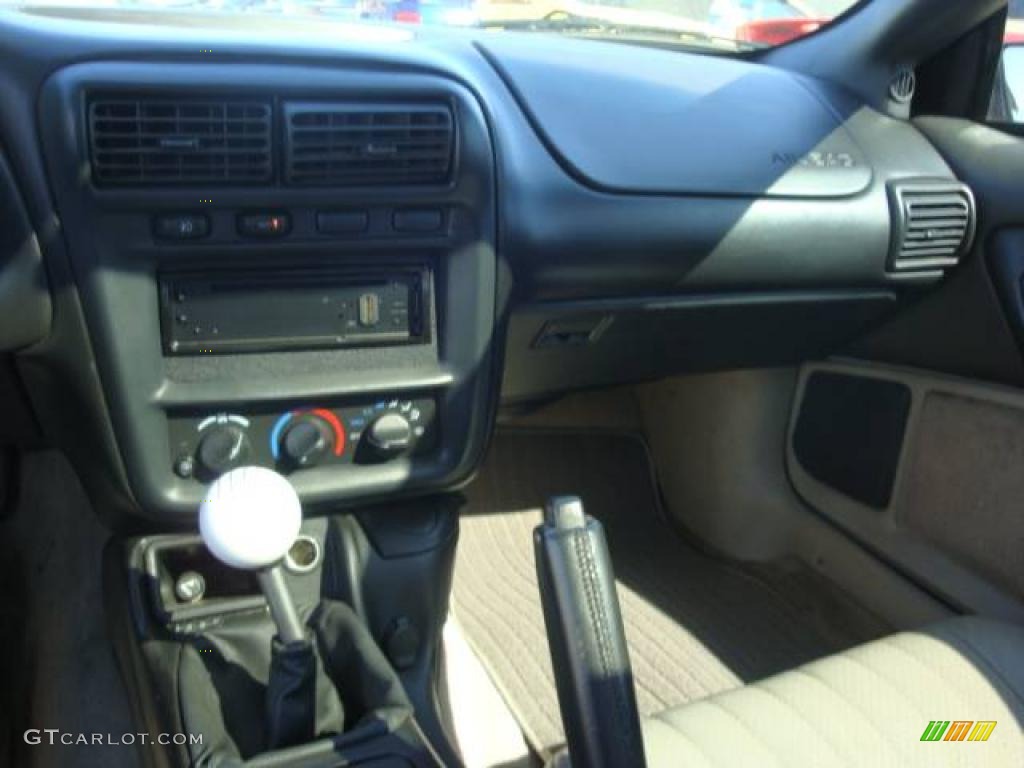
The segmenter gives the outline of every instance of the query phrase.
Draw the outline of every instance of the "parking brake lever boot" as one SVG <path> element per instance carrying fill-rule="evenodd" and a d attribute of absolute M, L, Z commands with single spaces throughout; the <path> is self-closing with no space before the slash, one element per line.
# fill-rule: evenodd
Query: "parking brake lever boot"
<path fill-rule="evenodd" d="M 633 680 L 609 555 L 601 524 L 585 515 L 580 498 L 568 496 L 549 499 L 543 524 L 534 530 L 534 547 L 542 604 L 570 761 L 574 768 L 642 768 L 646 765 Z"/>
<path fill-rule="evenodd" d="M 237 468 L 219 477 L 209 488 L 199 509 L 199 526 L 203 541 L 212 554 L 229 566 L 256 571 L 277 630 L 272 642 L 272 655 L 266 697 L 268 740 L 271 749 L 310 742 L 316 735 L 317 711 L 316 677 L 317 663 L 315 649 L 301 621 L 284 579 L 281 562 L 298 535 L 302 520 L 300 499 L 286 478 L 268 469 L 252 466 Z"/>

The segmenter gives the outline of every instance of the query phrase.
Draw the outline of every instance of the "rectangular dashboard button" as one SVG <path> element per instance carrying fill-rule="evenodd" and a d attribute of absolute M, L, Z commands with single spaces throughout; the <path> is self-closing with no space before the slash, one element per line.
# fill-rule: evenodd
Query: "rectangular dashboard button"
<path fill-rule="evenodd" d="M 154 221 L 154 232 L 157 237 L 163 239 L 185 240 L 202 238 L 209 234 L 209 220 L 204 214 L 167 214 L 157 216 Z"/>
<path fill-rule="evenodd" d="M 283 236 L 289 232 L 291 224 L 289 214 L 277 212 L 278 213 L 253 213 L 241 214 L 238 218 L 238 231 L 242 236 L 251 237 L 270 238 Z"/>
<path fill-rule="evenodd" d="M 364 232 L 368 226 L 368 215 L 366 211 L 338 211 L 334 212 L 319 212 L 316 217 L 317 229 L 321 234 L 352 234 Z"/>
<path fill-rule="evenodd" d="M 393 217 L 393 226 L 395 231 L 417 233 L 435 232 L 441 229 L 443 224 L 443 212 L 439 209 L 406 209 L 395 211 Z"/>

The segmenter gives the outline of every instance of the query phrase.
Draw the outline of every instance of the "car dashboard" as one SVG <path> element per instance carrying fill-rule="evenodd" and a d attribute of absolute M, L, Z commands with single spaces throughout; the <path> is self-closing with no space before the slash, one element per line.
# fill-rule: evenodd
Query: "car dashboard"
<path fill-rule="evenodd" d="M 566 391 L 653 378 L 676 372 L 790 364 L 831 352 L 941 280 L 969 246 L 975 216 L 972 195 L 910 122 L 882 114 L 836 86 L 752 61 L 594 42 L 452 29 L 408 34 L 385 28 L 254 26 L 246 19 L 190 27 L 170 15 L 145 23 L 2 14 L 0 38 L 24 70 L 0 72 L 0 117 L 12 227 L 37 233 L 1 286 L 5 345 L 20 348 L 19 369 L 45 433 L 62 442 L 111 511 L 168 525 L 190 526 L 209 479 L 244 461 L 285 471 L 310 511 L 456 488 L 471 476 L 486 449 L 499 406 L 536 402 Z"/>

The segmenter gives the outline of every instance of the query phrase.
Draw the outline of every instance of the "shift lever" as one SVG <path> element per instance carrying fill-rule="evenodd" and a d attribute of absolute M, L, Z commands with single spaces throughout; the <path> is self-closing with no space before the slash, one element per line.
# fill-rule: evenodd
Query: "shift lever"
<path fill-rule="evenodd" d="M 213 555 L 229 566 L 256 571 L 278 633 L 271 643 L 270 667 L 265 697 L 267 746 L 272 749 L 308 743 L 317 735 L 318 706 L 323 703 L 322 713 L 329 723 L 334 715 L 340 732 L 344 714 L 334 688 L 322 690 L 326 698 L 318 697 L 317 675 L 320 663 L 285 583 L 281 563 L 300 531 L 302 516 L 299 498 L 288 480 L 271 470 L 255 466 L 247 466 L 232 470 L 221 476 L 210 486 L 199 510 L 199 529 L 204 542 Z"/>
<path fill-rule="evenodd" d="M 199 508 L 199 530 L 205 545 L 214 556 L 231 567 L 256 571 L 280 639 L 285 645 L 305 640 L 305 632 L 284 580 L 281 562 L 298 535 L 302 523 L 301 505 L 297 494 L 287 479 L 272 470 L 255 466 L 243 466 L 227 472 L 211 484 Z"/>

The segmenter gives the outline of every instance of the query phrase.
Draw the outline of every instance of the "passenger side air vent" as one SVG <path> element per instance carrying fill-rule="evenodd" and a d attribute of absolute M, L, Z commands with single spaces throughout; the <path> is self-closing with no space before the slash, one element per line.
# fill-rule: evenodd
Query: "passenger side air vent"
<path fill-rule="evenodd" d="M 453 118 L 450 108 L 440 104 L 288 103 L 284 105 L 286 141 L 285 178 L 289 184 L 342 186 L 428 184 L 445 182 L 449 179 L 453 152 Z"/>
<path fill-rule="evenodd" d="M 90 145 L 93 183 L 103 186 L 153 186 L 210 183 L 235 184 L 253 184 L 267 181 L 272 177 L 271 138 L 271 111 L 269 102 L 230 99 L 105 98 L 93 100 L 89 106 Z"/>
<path fill-rule="evenodd" d="M 911 180 L 892 183 L 889 188 L 890 200 L 893 217 L 893 231 L 889 270 L 897 273 L 940 270 L 955 266 L 971 244 L 975 227 L 975 210 L 973 196 L 969 187 L 959 183 L 942 180 Z"/>

